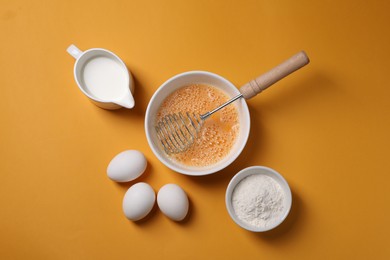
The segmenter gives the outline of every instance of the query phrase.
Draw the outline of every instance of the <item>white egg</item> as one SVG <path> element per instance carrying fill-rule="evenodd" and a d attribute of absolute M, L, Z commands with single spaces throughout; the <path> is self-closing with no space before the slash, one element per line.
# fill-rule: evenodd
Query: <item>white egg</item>
<path fill-rule="evenodd" d="M 113 158 L 109 164 L 107 168 L 107 174 L 110 179 L 117 182 L 126 182 L 131 181 L 139 177 L 145 170 L 147 165 L 147 161 L 144 155 L 140 152 L 136 150 L 128 150 L 120 153 Z"/>
<path fill-rule="evenodd" d="M 136 184 L 135 184 L 129 188 L 124 197 L 123 202 L 123 211 L 125 215 L 129 220 L 136 221 L 141 219 L 147 216 L 152 209 L 154 205 L 155 201 L 155 193 L 151 186 L 146 183 L 141 182 Z"/>
<path fill-rule="evenodd" d="M 179 186 L 175 184 L 167 184 L 160 188 L 157 197 L 157 203 L 160 209 L 165 215 L 173 220 L 178 221 L 183 220 L 186 216 L 188 212 L 189 204 L 188 198 L 184 190 Z"/>

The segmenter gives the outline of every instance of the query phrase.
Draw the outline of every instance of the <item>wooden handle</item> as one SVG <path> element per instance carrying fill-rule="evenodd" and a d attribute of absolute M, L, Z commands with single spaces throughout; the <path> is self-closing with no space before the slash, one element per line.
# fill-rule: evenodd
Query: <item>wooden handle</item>
<path fill-rule="evenodd" d="M 293 72 L 308 64 L 310 60 L 304 51 L 301 51 L 279 65 L 264 74 L 249 82 L 240 88 L 241 93 L 245 99 L 249 99 L 255 96 L 267 88 L 283 78 L 287 76 Z"/>

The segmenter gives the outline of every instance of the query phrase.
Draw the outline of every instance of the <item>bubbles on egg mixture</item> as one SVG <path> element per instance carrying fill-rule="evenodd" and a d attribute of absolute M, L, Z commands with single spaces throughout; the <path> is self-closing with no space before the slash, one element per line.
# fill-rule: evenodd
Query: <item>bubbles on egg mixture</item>
<path fill-rule="evenodd" d="M 180 163 L 191 166 L 206 166 L 214 164 L 223 159 L 229 153 L 235 142 L 239 133 L 238 112 L 235 104 L 231 104 L 214 114 L 206 120 L 194 143 L 187 151 L 177 154 L 169 155 L 172 159 Z M 188 111 L 197 114 L 202 114 L 215 108 L 230 99 L 226 94 L 212 86 L 203 84 L 195 84 L 180 88 L 166 98 L 157 112 L 156 123 L 168 114 Z"/>

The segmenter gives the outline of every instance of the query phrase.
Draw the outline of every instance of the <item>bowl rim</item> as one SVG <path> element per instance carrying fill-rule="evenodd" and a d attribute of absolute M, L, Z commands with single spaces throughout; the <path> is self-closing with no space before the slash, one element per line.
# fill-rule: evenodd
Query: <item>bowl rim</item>
<path fill-rule="evenodd" d="M 292 205 L 292 195 L 290 187 L 288 183 L 282 175 L 275 170 L 269 167 L 263 166 L 251 166 L 241 170 L 232 178 L 227 187 L 225 197 L 225 201 L 227 210 L 230 216 L 235 223 L 241 227 L 249 231 L 256 232 L 263 232 L 271 230 L 275 228 L 285 221 L 291 209 Z M 231 200 L 233 192 L 235 188 L 242 179 L 253 174 L 264 174 L 272 178 L 279 183 L 285 194 L 286 202 L 286 208 L 279 220 L 274 223 L 274 224 L 267 227 L 256 227 L 246 223 L 237 217 L 234 211 Z"/>
<path fill-rule="evenodd" d="M 192 76 L 197 74 L 204 75 L 215 78 L 232 88 L 236 95 L 240 93 L 233 83 L 232 83 L 225 78 L 217 74 L 211 72 L 198 70 L 192 70 L 194 71 L 189 71 L 178 74 L 170 78 L 160 85 L 151 98 L 148 104 L 145 114 L 145 132 L 149 146 L 154 154 L 163 164 L 169 168 L 174 171 L 185 175 L 194 176 L 203 176 L 212 174 L 222 170 L 234 162 L 237 158 L 242 152 L 245 147 L 249 137 L 250 129 L 250 115 L 248 106 L 245 99 L 241 99 L 242 105 L 243 113 L 247 119 L 247 126 L 248 130 L 244 134 L 243 139 L 236 149 L 235 153 L 231 154 L 229 158 L 222 163 L 217 163 L 215 167 L 211 167 L 203 169 L 196 170 L 190 169 L 192 168 L 184 169 L 177 166 L 167 158 L 161 155 L 158 148 L 155 145 L 152 137 L 148 130 L 149 128 L 150 120 L 148 120 L 150 116 L 150 111 L 154 102 L 163 90 L 172 82 L 182 77 Z"/>

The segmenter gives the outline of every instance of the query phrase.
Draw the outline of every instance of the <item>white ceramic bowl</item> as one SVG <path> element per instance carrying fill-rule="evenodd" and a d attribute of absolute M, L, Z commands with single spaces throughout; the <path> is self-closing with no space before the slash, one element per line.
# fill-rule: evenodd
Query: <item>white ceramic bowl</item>
<path fill-rule="evenodd" d="M 213 165 L 204 167 L 191 167 L 176 162 L 168 157 L 161 146 L 160 142 L 157 137 L 155 127 L 156 113 L 165 99 L 176 90 L 184 86 L 192 84 L 207 84 L 215 87 L 226 93 L 229 97 L 233 97 L 239 94 L 238 89 L 230 82 L 224 78 L 216 74 L 204 71 L 190 71 L 175 76 L 170 79 L 161 85 L 151 98 L 146 111 L 145 122 L 145 130 L 147 139 L 150 147 L 159 160 L 169 168 L 180 173 L 193 176 L 199 176 L 214 173 L 221 170 L 229 165 L 239 156 L 246 144 L 249 135 L 250 127 L 250 117 L 248 108 L 244 98 L 242 98 L 234 102 L 238 109 L 240 129 L 239 134 L 236 142 L 229 153 L 224 159 Z"/>
<path fill-rule="evenodd" d="M 267 167 L 261 166 L 253 166 L 244 169 L 237 173 L 232 179 L 229 184 L 227 188 L 225 200 L 226 200 L 226 206 L 229 214 L 236 224 L 245 229 L 254 232 L 264 232 L 273 229 L 279 225 L 285 220 L 289 213 L 291 208 L 292 202 L 292 198 L 291 191 L 287 182 L 279 173 L 272 169 Z M 273 222 L 273 224 L 266 227 L 259 227 L 253 226 L 241 220 L 236 214 L 233 208 L 232 201 L 232 195 L 235 188 L 238 183 L 245 178 L 254 174 L 260 174 L 268 176 L 274 179 L 281 187 L 284 193 L 285 197 L 284 206 L 284 210 L 277 221 Z"/>

